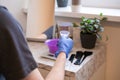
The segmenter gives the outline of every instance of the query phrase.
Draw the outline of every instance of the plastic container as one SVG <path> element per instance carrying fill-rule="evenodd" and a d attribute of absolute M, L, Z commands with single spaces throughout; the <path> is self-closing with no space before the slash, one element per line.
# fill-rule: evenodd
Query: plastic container
<path fill-rule="evenodd" d="M 72 28 L 73 24 L 70 22 L 57 21 L 57 27 L 58 31 L 57 29 L 58 33 L 58 38 L 60 38 L 60 31 L 69 31 L 70 32 L 69 35 L 70 38 L 73 38 L 73 26 Z"/>
<path fill-rule="evenodd" d="M 45 43 L 48 47 L 49 49 L 50 54 L 54 55 L 57 50 L 58 50 L 58 45 L 57 47 L 58 44 L 58 40 L 60 39 L 48 39 L 50 40 L 46 40 Z"/>
<path fill-rule="evenodd" d="M 60 30 L 60 36 L 63 37 L 67 37 L 68 38 L 70 33 L 71 32 L 62 30 L 61 32 Z"/>

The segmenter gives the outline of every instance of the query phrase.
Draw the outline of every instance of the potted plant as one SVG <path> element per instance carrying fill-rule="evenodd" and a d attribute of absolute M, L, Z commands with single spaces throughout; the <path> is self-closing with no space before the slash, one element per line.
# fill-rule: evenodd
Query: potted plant
<path fill-rule="evenodd" d="M 96 39 L 100 39 L 101 41 L 102 37 L 103 36 L 99 33 L 105 30 L 104 29 L 104 28 L 101 24 L 102 21 L 106 21 L 107 18 L 102 16 L 104 15 L 101 13 L 100 14 L 100 18 L 95 18 L 97 17 L 93 18 L 87 18 L 83 17 L 81 18 L 82 20 L 80 23 L 80 33 L 81 43 L 82 47 L 87 49 L 91 49 L 95 47 Z"/>
<path fill-rule="evenodd" d="M 69 0 L 57 0 L 57 3 L 58 7 L 67 7 L 68 1 Z"/>

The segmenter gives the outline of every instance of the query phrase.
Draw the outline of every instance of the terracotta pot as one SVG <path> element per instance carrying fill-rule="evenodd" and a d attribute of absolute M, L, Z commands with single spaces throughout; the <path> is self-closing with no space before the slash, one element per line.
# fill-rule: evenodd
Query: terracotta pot
<path fill-rule="evenodd" d="M 81 2 L 81 0 L 72 0 L 72 4 L 71 9 L 73 12 L 80 12 Z"/>
<path fill-rule="evenodd" d="M 81 0 L 72 0 L 72 5 L 80 5 L 81 4 Z"/>

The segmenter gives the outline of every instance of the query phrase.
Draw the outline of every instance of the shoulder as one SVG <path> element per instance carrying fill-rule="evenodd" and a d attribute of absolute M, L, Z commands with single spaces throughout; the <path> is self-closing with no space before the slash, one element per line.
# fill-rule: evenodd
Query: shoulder
<path fill-rule="evenodd" d="M 0 30 L 2 28 L 6 30 L 10 30 L 8 31 L 12 30 L 11 31 L 15 30 L 15 32 L 17 28 L 18 30 L 18 27 L 22 27 L 21 26 L 19 23 L 14 17 L 7 9 L 6 7 L 2 6 L 0 6 Z"/>
<path fill-rule="evenodd" d="M 11 16 L 7 16 L 11 14 L 9 13 L 7 8 L 3 6 L 0 5 L 0 25 L 2 23 L 3 24 L 7 24 L 5 23 L 9 20 L 7 19 Z"/>
<path fill-rule="evenodd" d="M 4 6 L 0 5 L 0 12 L 4 10 L 9 10 Z"/>

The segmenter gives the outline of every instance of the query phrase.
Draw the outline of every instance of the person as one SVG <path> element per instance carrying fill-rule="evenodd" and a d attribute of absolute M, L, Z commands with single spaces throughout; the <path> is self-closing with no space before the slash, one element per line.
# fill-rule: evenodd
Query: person
<path fill-rule="evenodd" d="M 24 36 L 22 28 L 18 21 L 10 14 L 6 7 L 2 6 L 0 6 L 0 80 L 59 80 L 64 80 L 65 69 L 65 65 L 66 59 L 68 56 L 73 46 L 73 42 L 72 39 L 63 37 L 60 38 L 58 44 L 58 51 L 55 53 L 56 59 L 55 63 L 53 67 L 49 73 L 46 77 L 45 79 L 42 76 L 37 67 L 37 65 L 34 59 L 28 46 L 26 38 Z"/>

